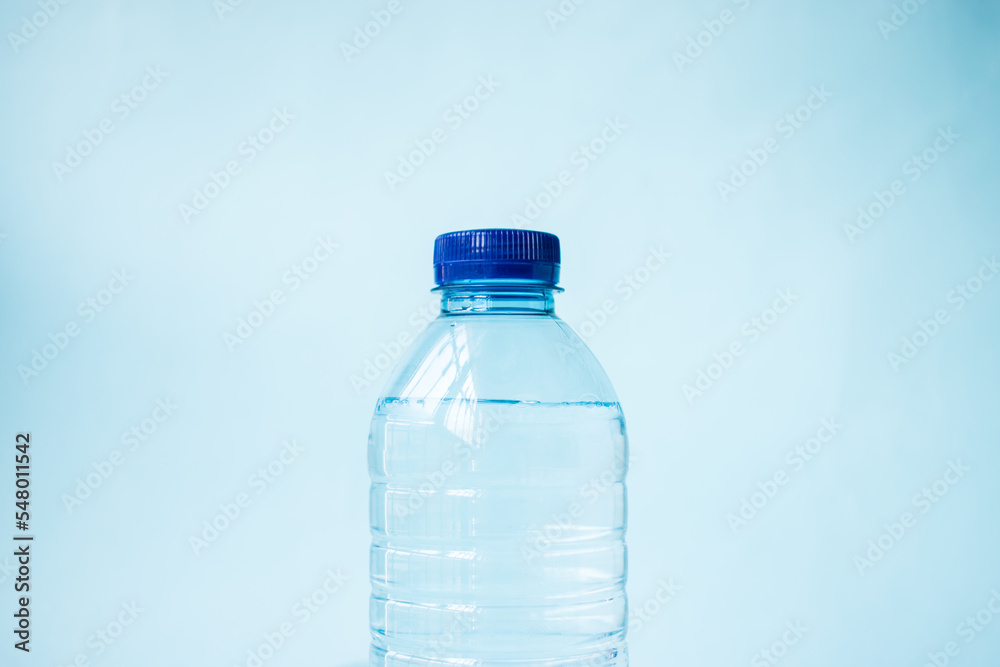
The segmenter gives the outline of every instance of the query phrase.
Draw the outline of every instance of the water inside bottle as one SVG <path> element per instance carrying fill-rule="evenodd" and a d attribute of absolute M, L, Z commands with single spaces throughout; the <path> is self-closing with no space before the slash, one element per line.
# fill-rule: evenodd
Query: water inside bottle
<path fill-rule="evenodd" d="M 468 399 L 422 400 L 385 397 L 376 407 L 369 444 L 371 492 L 372 665 L 436 665 L 570 667 L 622 667 L 626 665 L 626 489 L 628 447 L 623 416 L 618 403 L 594 402 L 554 403 Z"/>

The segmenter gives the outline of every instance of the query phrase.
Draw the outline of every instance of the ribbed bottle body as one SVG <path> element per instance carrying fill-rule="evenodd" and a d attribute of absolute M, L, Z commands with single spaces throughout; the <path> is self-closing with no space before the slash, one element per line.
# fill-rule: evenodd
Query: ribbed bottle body
<path fill-rule="evenodd" d="M 372 665 L 516 665 L 544 667 L 620 667 L 626 664 L 626 475 L 629 455 L 623 417 L 617 402 L 587 401 L 553 402 L 461 397 L 421 398 L 390 396 L 379 401 L 372 423 L 369 450 L 370 475 Z"/>

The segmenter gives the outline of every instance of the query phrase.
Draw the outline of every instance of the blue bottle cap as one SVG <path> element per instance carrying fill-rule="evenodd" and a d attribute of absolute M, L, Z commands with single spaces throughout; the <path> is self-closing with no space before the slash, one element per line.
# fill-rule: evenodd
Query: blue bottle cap
<path fill-rule="evenodd" d="M 558 237 L 551 233 L 529 230 L 496 228 L 459 231 L 440 235 L 435 239 L 434 254 L 435 283 L 439 285 L 468 282 L 513 280 L 536 282 L 555 286 L 558 282 L 560 267 L 560 247 Z"/>

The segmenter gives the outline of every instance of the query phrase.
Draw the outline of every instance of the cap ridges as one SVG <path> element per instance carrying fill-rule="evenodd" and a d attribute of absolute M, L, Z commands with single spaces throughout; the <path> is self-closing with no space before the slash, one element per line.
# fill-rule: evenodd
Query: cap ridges
<path fill-rule="evenodd" d="M 553 234 L 532 230 L 491 228 L 458 231 L 440 235 L 435 239 L 434 252 L 435 283 L 439 285 L 455 282 L 510 280 L 526 280 L 555 285 L 559 279 L 560 251 L 559 238 Z"/>

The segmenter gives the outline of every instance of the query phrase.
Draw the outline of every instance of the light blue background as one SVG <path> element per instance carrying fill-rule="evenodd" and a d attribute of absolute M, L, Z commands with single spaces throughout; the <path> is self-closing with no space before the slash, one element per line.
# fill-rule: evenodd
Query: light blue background
<path fill-rule="evenodd" d="M 957 627 L 1000 590 L 999 281 L 989 282 L 959 311 L 948 295 L 1000 250 L 997 196 L 1000 102 L 1000 9 L 994 2 L 909 2 L 914 12 L 898 30 L 886 31 L 893 2 L 586 2 L 553 28 L 550 2 L 411 2 L 350 62 L 340 48 L 387 3 L 245 2 L 222 15 L 210 2 L 70 2 L 16 50 L 7 37 L 40 7 L 16 0 L 0 8 L 2 86 L 0 204 L 2 447 L 0 498 L 13 505 L 13 444 L 19 430 L 33 434 L 33 637 L 30 657 L 12 649 L 12 561 L 0 558 L 1 664 L 64 666 L 82 655 L 94 665 L 244 665 L 267 633 L 290 621 L 296 631 L 265 665 L 346 665 L 364 661 L 367 649 L 367 427 L 384 374 L 357 392 L 351 382 L 402 333 L 415 333 L 431 298 L 430 250 L 436 233 L 470 227 L 503 226 L 564 169 L 574 182 L 528 226 L 560 235 L 565 259 L 558 313 L 586 337 L 621 394 L 635 459 L 630 477 L 630 597 L 649 617 L 632 623 L 632 665 L 758 665 L 790 621 L 809 628 L 780 665 L 923 665 L 951 641 L 961 650 L 948 664 L 983 667 L 1000 661 L 1000 617 L 966 643 Z M 448 137 L 405 183 L 390 191 L 383 174 L 440 126 Z M 185 223 L 178 209 L 232 159 L 242 170 L 204 212 Z M 882 217 L 852 243 L 843 228 L 897 178 L 907 188 Z M 78 167 L 59 181 L 52 165 L 106 117 L 115 128 Z M 286 296 L 271 318 L 231 351 L 224 338 L 275 288 Z M 894 369 L 887 357 L 941 308 L 950 318 L 910 362 Z M 779 470 L 791 476 L 747 524 L 734 531 L 727 516 Z M 242 492 L 252 499 L 237 519 L 196 556 L 189 540 Z M 771 137 L 779 149 L 724 202 L 717 185 Z M 855 560 L 908 510 L 917 523 L 862 575 Z M 239 153 L 240 143 L 266 126 L 276 107 L 296 116 L 252 162 Z M 682 393 L 735 340 L 745 352 L 693 403 Z M 283 277 L 328 235 L 340 247 L 295 291 Z M 844 427 L 798 472 L 784 457 L 816 433 L 825 417 Z M 572 156 L 615 117 L 628 128 L 583 172 Z M 117 449 L 125 461 L 72 512 L 64 498 Z M 120 439 L 168 397 L 179 407 L 133 452 Z M 168 76 L 123 120 L 111 105 L 158 65 Z M 348 580 L 307 622 L 292 611 L 297 601 L 321 587 L 330 569 Z M 740 331 L 771 304 L 780 288 L 799 298 L 757 341 Z M 912 501 L 958 460 L 970 470 L 925 514 Z M 305 450 L 259 494 L 250 477 L 293 439 Z M 490 75 L 501 85 L 456 129 L 442 117 Z M 135 278 L 89 323 L 77 308 L 124 269 Z M 916 182 L 903 169 L 949 126 L 959 137 Z M 91 637 L 133 600 L 144 610 L 100 656 Z M 81 329 L 35 377 L 18 372 L 70 321 Z M 615 286 L 645 263 L 651 245 L 672 255 L 629 299 Z M 689 66 L 678 67 L 675 58 L 725 9 L 732 20 Z M 806 102 L 814 85 L 832 94 L 790 138 L 775 125 Z M 608 298 L 616 310 L 600 328 L 584 326 Z M 0 541 L 13 535 L 13 507 L 0 511 Z M 655 600 L 662 581 L 682 587 L 665 606 Z"/>

